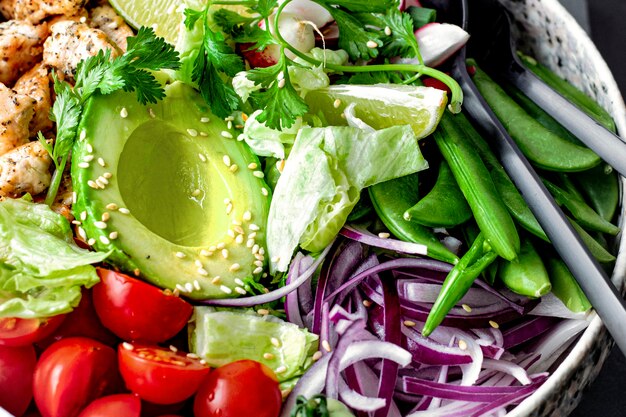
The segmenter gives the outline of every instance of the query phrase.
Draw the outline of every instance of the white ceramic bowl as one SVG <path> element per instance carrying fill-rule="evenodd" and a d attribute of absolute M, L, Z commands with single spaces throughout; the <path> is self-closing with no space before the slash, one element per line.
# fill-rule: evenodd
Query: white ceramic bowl
<path fill-rule="evenodd" d="M 626 107 L 617 85 L 607 65 L 586 33 L 557 0 L 500 0 L 512 12 L 517 21 L 514 31 L 519 42 L 520 48 L 592 96 L 613 115 L 619 132 L 626 132 Z M 541 387 L 508 414 L 508 417 L 550 416 L 555 417 L 567 416 L 579 403 L 584 389 L 596 378 L 613 345 L 613 341 L 598 316 L 594 314 L 589 326 L 569 354 Z M 621 240 L 612 279 L 620 289 L 624 288 L 626 272 L 626 240 Z M 624 228 L 624 195 L 622 191 L 622 201 L 619 220 L 620 227 Z M 622 190 L 626 184 L 622 177 Z"/>

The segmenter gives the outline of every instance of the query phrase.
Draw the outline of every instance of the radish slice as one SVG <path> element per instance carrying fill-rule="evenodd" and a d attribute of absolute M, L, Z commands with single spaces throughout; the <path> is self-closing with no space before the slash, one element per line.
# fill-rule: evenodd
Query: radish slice
<path fill-rule="evenodd" d="M 421 55 L 425 64 L 429 66 L 437 66 L 441 64 L 467 43 L 469 38 L 469 34 L 459 26 L 445 23 L 429 23 L 416 31 L 415 35 L 417 39 Z"/>
<path fill-rule="evenodd" d="M 403 11 L 412 6 L 417 7 L 422 7 L 422 6 L 419 0 L 402 0 L 400 1 L 399 10 Z"/>
<path fill-rule="evenodd" d="M 310 0 L 293 0 L 283 9 L 283 13 L 288 13 L 299 17 L 300 20 L 305 21 L 309 21 L 319 28 L 321 28 L 334 20 L 331 14 L 322 6 Z M 284 1 L 280 1 L 281 5 Z"/>

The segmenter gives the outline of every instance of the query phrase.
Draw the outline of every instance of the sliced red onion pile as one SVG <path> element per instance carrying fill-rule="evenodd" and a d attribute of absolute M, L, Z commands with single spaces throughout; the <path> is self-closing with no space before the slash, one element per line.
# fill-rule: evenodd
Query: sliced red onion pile
<path fill-rule="evenodd" d="M 307 398 L 320 393 L 341 400 L 360 416 L 383 417 L 419 416 L 438 417 L 500 416 L 535 391 L 547 378 L 547 369 L 564 354 L 589 323 L 585 315 L 573 315 L 552 298 L 547 301 L 525 299 L 508 291 L 495 289 L 479 280 L 428 339 L 420 335 L 423 324 L 451 265 L 430 259 L 389 253 L 416 253 L 413 248 L 347 227 L 327 251 L 323 261 L 298 253 L 294 259 L 287 280 L 290 291 L 285 298 L 285 308 L 288 320 L 319 334 L 321 357 L 300 380 L 287 400 L 281 416 L 288 417 L 297 397 L 302 394 Z M 312 271 L 321 264 L 315 280 Z"/>

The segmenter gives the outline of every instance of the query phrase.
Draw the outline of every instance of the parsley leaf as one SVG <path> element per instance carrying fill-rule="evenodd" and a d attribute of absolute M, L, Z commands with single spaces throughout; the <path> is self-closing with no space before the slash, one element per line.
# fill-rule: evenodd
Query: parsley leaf
<path fill-rule="evenodd" d="M 257 4 L 251 9 L 260 14 L 263 19 L 267 18 L 272 14 L 274 9 L 278 4 L 278 0 L 258 0 Z"/>
<path fill-rule="evenodd" d="M 358 19 L 358 15 L 352 15 L 341 9 L 331 7 L 327 9 L 331 14 L 337 23 L 339 34 L 339 39 L 338 44 L 340 48 L 345 50 L 353 62 L 359 59 L 368 60 L 378 57 L 378 52 L 377 47 L 369 47 L 373 43 L 380 46 L 382 42 L 378 34 L 364 29 L 364 23 Z"/>
<path fill-rule="evenodd" d="M 68 154 L 72 148 L 76 134 L 82 111 L 81 101 L 68 83 L 60 81 L 56 76 L 53 76 L 54 80 L 54 88 L 56 95 L 56 99 L 50 113 L 50 119 L 57 123 L 57 133 L 55 142 L 51 156 L 57 167 L 60 163 L 59 159 Z"/>
<path fill-rule="evenodd" d="M 297 117 L 302 116 L 308 111 L 308 106 L 296 91 L 291 82 L 287 68 L 289 64 L 295 64 L 287 59 L 283 52 L 278 63 L 270 67 L 253 69 L 248 72 L 247 78 L 263 88 L 263 89 L 251 93 L 251 99 L 258 108 L 263 109 L 257 118 L 258 122 L 265 123 L 269 128 L 278 130 L 291 127 L 294 123 Z"/>
<path fill-rule="evenodd" d="M 221 28 L 223 32 L 230 36 L 235 43 L 252 43 L 255 45 L 249 49 L 262 50 L 276 42 L 272 35 L 269 31 L 264 30 L 259 27 L 260 17 L 250 17 L 242 16 L 234 12 L 227 9 L 218 9 L 213 15 L 213 21 Z"/>
<path fill-rule="evenodd" d="M 381 56 L 390 57 L 398 56 L 405 57 L 414 57 L 418 55 L 419 47 L 414 33 L 413 20 L 409 14 L 400 12 L 398 9 L 389 9 L 386 14 L 379 16 L 382 24 L 390 29 L 389 34 L 382 38 Z"/>

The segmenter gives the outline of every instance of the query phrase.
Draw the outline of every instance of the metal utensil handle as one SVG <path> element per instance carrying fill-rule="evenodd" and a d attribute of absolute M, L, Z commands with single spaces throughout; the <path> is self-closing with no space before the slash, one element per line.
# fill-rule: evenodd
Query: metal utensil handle
<path fill-rule="evenodd" d="M 535 75 L 524 68 L 516 68 L 520 65 L 515 64 L 502 74 L 506 78 L 527 96 L 555 119 L 564 127 L 607 162 L 623 176 L 626 176 L 626 144 L 618 137 L 544 83 Z"/>

